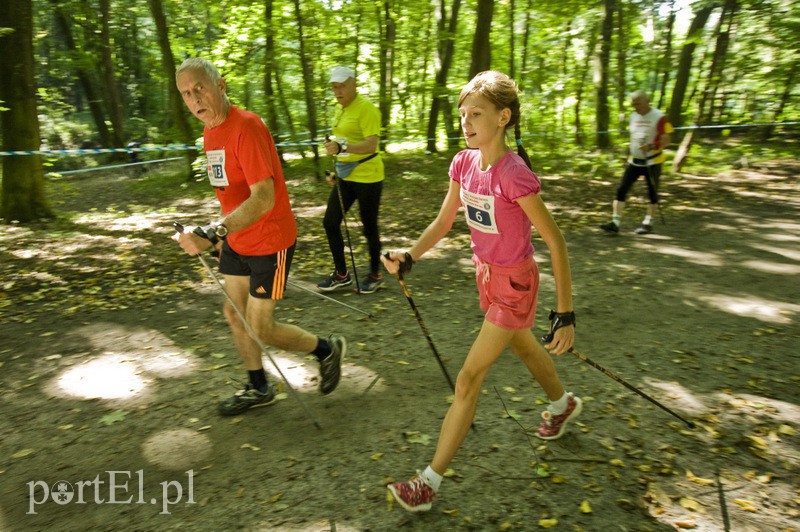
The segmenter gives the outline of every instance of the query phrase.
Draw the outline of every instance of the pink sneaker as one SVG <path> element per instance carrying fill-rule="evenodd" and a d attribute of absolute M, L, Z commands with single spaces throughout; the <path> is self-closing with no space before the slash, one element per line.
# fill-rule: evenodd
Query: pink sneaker
<path fill-rule="evenodd" d="M 430 511 L 436 493 L 419 474 L 410 481 L 393 483 L 387 487 L 399 504 L 406 510 L 410 512 Z"/>
<path fill-rule="evenodd" d="M 580 398 L 576 397 L 571 393 L 568 393 L 567 408 L 564 413 L 557 415 L 552 414 L 549 410 L 545 410 L 542 414 L 543 420 L 538 428 L 536 432 L 536 436 L 545 440 L 552 440 L 560 438 L 565 432 L 567 423 L 577 417 L 580 413 L 582 409 L 582 402 Z"/>

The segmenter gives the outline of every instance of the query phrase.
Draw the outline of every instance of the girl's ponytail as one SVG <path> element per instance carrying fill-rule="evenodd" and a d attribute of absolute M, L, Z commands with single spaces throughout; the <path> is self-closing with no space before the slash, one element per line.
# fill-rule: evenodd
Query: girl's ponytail
<path fill-rule="evenodd" d="M 517 148 L 517 153 L 523 160 L 529 169 L 533 169 L 528 155 L 522 144 L 521 136 L 519 120 L 517 120 L 514 127 L 514 131 L 515 141 Z"/>

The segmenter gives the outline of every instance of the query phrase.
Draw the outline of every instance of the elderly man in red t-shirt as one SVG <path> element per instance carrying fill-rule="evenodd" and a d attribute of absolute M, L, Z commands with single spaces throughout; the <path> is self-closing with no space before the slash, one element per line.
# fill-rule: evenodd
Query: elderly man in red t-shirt
<path fill-rule="evenodd" d="M 297 229 L 274 140 L 260 117 L 230 104 L 226 94 L 226 83 L 212 63 L 202 58 L 191 58 L 183 62 L 176 72 L 177 87 L 191 113 L 204 123 L 204 148 L 207 158 L 208 177 L 222 207 L 222 218 L 201 228 L 202 237 L 191 227 L 174 237 L 185 251 L 193 256 L 211 248 L 219 252 L 219 271 L 224 275 L 226 291 L 264 343 L 285 350 L 313 353 L 320 362 L 320 389 L 323 394 L 331 393 L 340 381 L 342 363 L 347 347 L 344 337 L 334 334 L 325 339 L 314 335 L 297 326 L 275 321 L 274 316 L 277 300 L 282 299 L 296 243 Z M 250 336 L 231 304 L 226 300 L 224 314 L 231 328 L 234 342 L 248 373 L 248 384 L 234 396 L 219 403 L 219 412 L 224 415 L 237 415 L 252 407 L 275 403 L 275 386 L 268 383 L 258 343 Z"/>

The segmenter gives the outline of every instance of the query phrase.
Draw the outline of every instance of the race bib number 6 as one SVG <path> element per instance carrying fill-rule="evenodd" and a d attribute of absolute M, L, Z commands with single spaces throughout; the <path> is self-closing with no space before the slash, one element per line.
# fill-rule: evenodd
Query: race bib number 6
<path fill-rule="evenodd" d="M 468 226 L 485 233 L 495 234 L 499 233 L 496 222 L 495 213 L 495 197 L 490 195 L 485 195 L 469 192 L 462 189 L 461 194 L 462 203 L 465 207 L 466 211 L 466 219 Z"/>
<path fill-rule="evenodd" d="M 225 150 L 212 150 L 207 152 L 206 151 L 207 163 L 207 171 L 210 184 L 214 187 L 224 187 L 229 185 L 228 178 L 225 169 Z"/>

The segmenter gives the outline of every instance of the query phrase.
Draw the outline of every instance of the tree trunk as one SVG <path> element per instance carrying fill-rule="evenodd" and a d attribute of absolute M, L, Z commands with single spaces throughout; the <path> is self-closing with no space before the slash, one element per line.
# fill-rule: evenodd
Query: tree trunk
<path fill-rule="evenodd" d="M 608 94 L 610 51 L 611 51 L 615 5 L 615 0 L 604 0 L 604 14 L 602 22 L 600 49 L 597 77 L 598 78 L 596 92 L 597 97 L 596 108 L 596 146 L 601 149 L 611 148 L 610 136 L 608 132 L 610 123 L 609 118 Z"/>
<path fill-rule="evenodd" d="M 380 48 L 380 67 L 379 109 L 381 113 L 381 122 L 382 138 L 387 138 L 389 134 L 389 126 L 391 122 L 391 109 L 393 88 L 396 30 L 396 23 L 394 19 L 394 0 L 383 0 L 383 16 L 378 15 L 378 21 L 383 20 L 378 32 L 383 32 Z"/>
<path fill-rule="evenodd" d="M 797 66 L 798 62 L 796 60 L 791 62 L 790 70 L 786 78 L 783 91 L 779 100 L 778 105 L 771 118 L 771 122 L 775 123 L 779 121 L 786 105 L 789 102 L 794 85 L 794 80 L 797 73 Z M 764 130 L 761 137 L 762 141 L 767 141 L 773 134 L 775 125 L 768 125 Z M 793 55 L 798 55 L 797 50 L 789 52 Z"/>
<path fill-rule="evenodd" d="M 448 22 L 445 0 L 441 0 L 438 24 L 438 34 L 437 55 L 439 62 L 436 74 L 427 131 L 427 152 L 436 153 L 436 129 L 439 112 L 447 102 L 448 89 L 446 85 L 450 68 L 453 60 L 455 38 L 457 26 L 457 18 L 462 0 L 453 0 L 452 13 Z M 452 146 L 453 142 L 457 143 L 457 139 L 448 138 L 448 145 Z M 446 129 L 452 128 L 452 124 L 445 125 Z"/>
<path fill-rule="evenodd" d="M 527 60 L 529 56 L 528 47 L 531 31 L 531 24 L 530 20 L 533 9 L 533 4 L 534 0 L 528 0 L 525 14 L 522 50 L 522 58 L 520 68 L 520 75 L 517 84 L 520 90 L 524 90 L 527 86 L 525 80 L 527 76 L 528 68 Z"/>
<path fill-rule="evenodd" d="M 176 66 L 170 43 L 167 25 L 162 2 L 161 0 L 147 0 L 156 26 L 158 42 L 162 55 L 162 66 L 167 82 L 170 112 L 174 124 L 178 129 L 178 133 L 182 142 L 187 145 L 195 145 L 195 136 L 189 123 L 183 100 L 177 88 L 175 77 Z M 191 177 L 192 173 L 191 163 L 193 151 L 186 154 L 186 165 L 187 177 Z"/>
<path fill-rule="evenodd" d="M 494 0 L 478 0 L 478 5 L 476 17 L 477 21 L 472 46 L 472 59 L 469 72 L 469 79 L 471 79 L 480 72 L 490 69 L 491 61 L 491 43 L 490 39 L 494 7 Z"/>
<path fill-rule="evenodd" d="M 516 36 L 515 27 L 515 0 L 510 0 L 509 9 L 509 69 L 508 74 L 512 79 L 516 79 L 515 62 L 515 34 Z"/>
<path fill-rule="evenodd" d="M 617 67 L 616 71 L 617 99 L 617 128 L 623 130 L 627 128 L 627 122 L 626 118 L 627 114 L 627 67 L 628 33 L 627 29 L 628 19 L 625 15 L 625 1 L 619 1 L 617 8 L 617 13 L 618 17 L 617 26 L 618 30 L 617 37 Z"/>
<path fill-rule="evenodd" d="M 277 67 L 275 57 L 275 46 L 273 16 L 273 0 L 265 0 L 265 32 L 266 36 L 265 49 L 264 80 L 264 91 L 266 103 L 266 122 L 276 144 L 280 143 L 279 127 L 278 122 L 278 115 L 272 76 L 273 72 L 277 73 Z M 279 145 L 277 149 L 282 161 L 284 153 Z"/>
<path fill-rule="evenodd" d="M 674 26 L 676 17 L 675 10 L 675 0 L 671 0 L 670 5 L 670 12 L 667 23 L 667 33 L 665 47 L 665 51 L 661 66 L 664 70 L 662 80 L 660 87 L 660 93 L 658 102 L 656 108 L 663 109 L 667 85 L 668 85 L 670 73 L 672 69 L 672 45 Z"/>
<path fill-rule="evenodd" d="M 110 0 L 100 0 L 101 28 L 102 56 L 103 74 L 105 82 L 107 109 L 111 120 L 113 136 L 113 147 L 124 147 L 126 143 L 123 122 L 123 106 L 120 97 L 112 54 L 112 47 L 109 27 L 110 23 Z"/>
<path fill-rule="evenodd" d="M 581 120 L 581 108 L 583 101 L 583 92 L 587 82 L 587 78 L 591 68 L 592 59 L 594 56 L 599 34 L 599 26 L 591 26 L 588 28 L 589 40 L 583 66 L 579 78 L 580 80 L 576 89 L 576 95 L 574 113 L 575 114 L 574 123 L 575 140 L 578 145 L 583 145 L 584 141 Z"/>
<path fill-rule="evenodd" d="M 41 145 L 36 96 L 35 65 L 33 42 L 33 4 L 26 0 L 7 0 L 0 12 L 0 27 L 13 29 L 10 33 L 0 36 L 0 43 L 6 52 L 0 55 L 0 100 L 7 109 L 0 112 L 0 119 L 4 151 L 38 151 Z M 15 221 L 24 223 L 52 215 L 45 198 L 41 155 L 2 156 L 2 199 L 0 203 L 0 217 L 7 223 Z"/>
<path fill-rule="evenodd" d="M 299 59 L 301 63 L 304 86 L 303 86 L 306 105 L 308 130 L 311 134 L 312 148 L 314 158 L 316 179 L 321 181 L 322 177 L 320 165 L 319 151 L 316 137 L 316 133 L 318 128 L 317 124 L 315 100 L 312 88 L 314 86 L 313 65 L 307 53 L 304 32 L 305 24 L 299 0 L 293 0 L 298 30 Z"/>
<path fill-rule="evenodd" d="M 715 49 L 708 75 L 706 86 L 698 103 L 695 124 L 698 128 L 706 123 L 706 117 L 710 115 L 713 109 L 716 93 L 721 83 L 736 12 L 738 8 L 738 0 L 726 0 L 719 22 Z M 673 171 L 680 171 L 688 158 L 693 142 L 700 138 L 701 129 L 692 129 L 684 136 L 674 158 L 672 167 Z"/>
<path fill-rule="evenodd" d="M 683 123 L 683 115 L 682 117 L 683 104 L 691 73 L 691 69 L 693 61 L 693 55 L 708 19 L 715 6 L 709 5 L 699 9 L 691 23 L 686 38 L 685 43 L 682 47 L 676 76 L 675 85 L 672 92 L 671 102 L 668 113 L 669 120 L 674 127 L 680 127 Z"/>
<path fill-rule="evenodd" d="M 76 67 L 76 75 L 85 94 L 91 115 L 98 134 L 101 146 L 106 147 L 112 145 L 112 137 L 106 123 L 106 119 L 98 89 L 91 73 L 83 66 L 84 62 L 77 57 L 83 53 L 77 46 L 72 31 L 72 23 L 61 4 L 55 0 L 50 0 L 54 10 L 54 18 L 59 29 L 63 34 L 66 47 L 74 57 L 73 63 Z"/>

